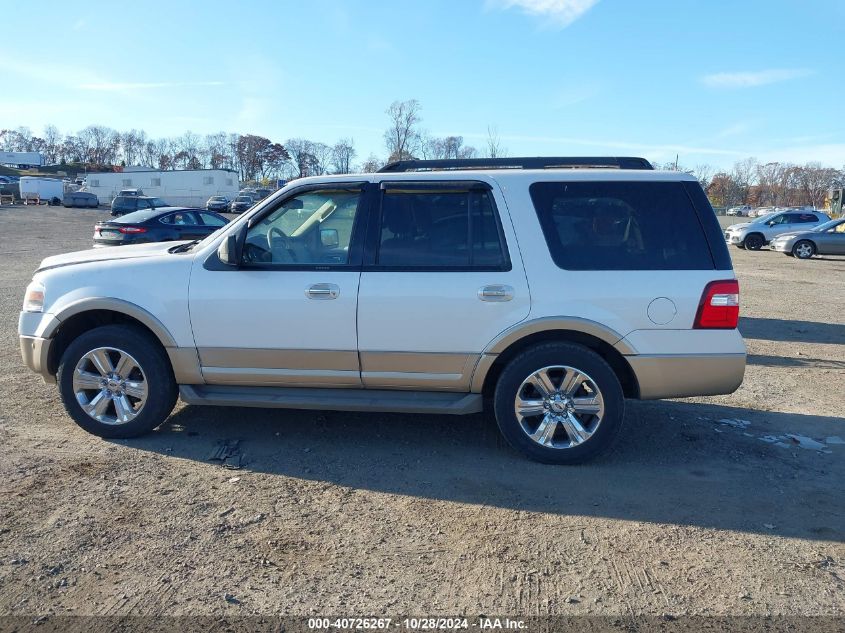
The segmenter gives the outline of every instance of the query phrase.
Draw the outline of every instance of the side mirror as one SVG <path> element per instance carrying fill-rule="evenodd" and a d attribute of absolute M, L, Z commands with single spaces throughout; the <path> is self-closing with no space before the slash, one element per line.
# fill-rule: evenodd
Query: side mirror
<path fill-rule="evenodd" d="M 320 229 L 320 237 L 321 245 L 325 248 L 333 248 L 339 246 L 339 234 L 337 229 Z"/>
<path fill-rule="evenodd" d="M 234 267 L 239 266 L 241 260 L 240 243 L 240 237 L 239 233 L 228 234 L 219 247 L 217 251 L 218 257 L 223 264 Z"/>

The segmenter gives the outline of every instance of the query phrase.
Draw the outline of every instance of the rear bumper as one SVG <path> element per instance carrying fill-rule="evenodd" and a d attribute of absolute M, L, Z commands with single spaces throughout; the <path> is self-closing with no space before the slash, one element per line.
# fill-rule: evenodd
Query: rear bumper
<path fill-rule="evenodd" d="M 626 357 L 638 381 L 640 399 L 647 400 L 666 398 L 717 395 L 733 393 L 741 384 L 744 377 L 746 358 L 746 353 L 727 353 L 723 354 L 700 354 L 634 355 Z"/>
<path fill-rule="evenodd" d="M 49 356 L 53 339 L 44 338 L 32 336 L 19 336 L 21 354 L 24 364 L 33 371 L 41 375 L 45 383 L 56 383 L 56 377 L 49 371 Z"/>

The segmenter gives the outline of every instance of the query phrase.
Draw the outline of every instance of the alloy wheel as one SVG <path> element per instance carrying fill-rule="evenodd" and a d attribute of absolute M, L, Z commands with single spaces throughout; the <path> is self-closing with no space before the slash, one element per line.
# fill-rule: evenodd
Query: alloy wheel
<path fill-rule="evenodd" d="M 570 366 L 548 366 L 534 372 L 523 381 L 517 392 L 514 404 L 516 418 L 526 435 L 539 445 L 555 449 L 567 449 L 583 444 L 596 432 L 604 416 L 605 410 L 603 397 L 596 383 L 588 374 Z"/>
<path fill-rule="evenodd" d="M 123 351 L 112 347 L 101 347 L 90 351 L 81 357 L 74 370 L 72 383 L 74 394 L 83 411 L 92 418 L 104 424 L 117 425 L 129 423 L 140 414 L 146 402 L 148 394 L 147 380 L 143 370 L 135 358 Z"/>

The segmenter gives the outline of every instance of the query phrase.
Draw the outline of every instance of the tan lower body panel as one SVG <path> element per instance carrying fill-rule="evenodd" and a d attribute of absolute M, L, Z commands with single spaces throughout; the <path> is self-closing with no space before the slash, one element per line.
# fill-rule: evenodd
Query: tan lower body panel
<path fill-rule="evenodd" d="M 361 373 L 363 385 L 369 388 L 411 389 L 430 391 L 469 391 L 472 375 L 479 358 L 478 354 L 457 353 L 385 352 L 360 352 Z"/>
<path fill-rule="evenodd" d="M 356 387 L 469 392 L 471 381 L 480 355 L 465 353 L 367 352 L 321 350 L 284 350 L 228 348 L 201 348 L 197 349 L 168 349 L 179 384 L 239 385 L 315 387 Z"/>
<path fill-rule="evenodd" d="M 746 360 L 746 354 L 697 354 L 693 355 L 634 355 L 625 357 L 634 371 L 639 385 L 640 399 L 647 400 L 653 399 L 727 394 L 733 392 L 741 385 L 744 375 Z"/>
<path fill-rule="evenodd" d="M 236 348 L 200 348 L 198 352 L 204 380 L 207 384 L 230 385 L 320 387 L 361 387 L 357 351 L 248 349 Z"/>

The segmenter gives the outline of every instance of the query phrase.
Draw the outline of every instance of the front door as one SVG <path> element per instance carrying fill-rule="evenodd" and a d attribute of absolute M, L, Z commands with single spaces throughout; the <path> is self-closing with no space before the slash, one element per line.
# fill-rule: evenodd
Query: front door
<path fill-rule="evenodd" d="M 241 265 L 237 268 L 215 265 L 215 254 L 207 262 L 195 261 L 190 287 L 190 307 L 192 327 L 204 378 L 207 383 L 293 386 L 352 387 L 361 385 L 357 352 L 356 314 L 361 252 L 358 235 L 363 224 L 363 187 L 359 184 L 312 187 L 282 200 L 265 214 L 252 219 L 244 243 Z"/>
<path fill-rule="evenodd" d="M 469 391 L 472 374 L 482 351 L 499 333 L 527 317 L 530 305 L 528 288 L 512 227 L 506 215 L 500 219 L 498 209 L 504 209 L 504 200 L 486 183 L 465 181 L 405 183 L 387 181 L 378 190 L 379 210 L 371 223 L 359 293 L 358 320 L 359 349 L 363 383 L 366 387 Z"/>

